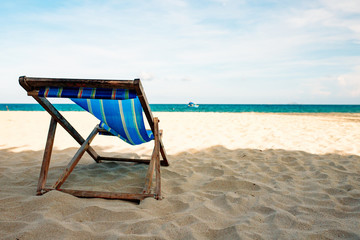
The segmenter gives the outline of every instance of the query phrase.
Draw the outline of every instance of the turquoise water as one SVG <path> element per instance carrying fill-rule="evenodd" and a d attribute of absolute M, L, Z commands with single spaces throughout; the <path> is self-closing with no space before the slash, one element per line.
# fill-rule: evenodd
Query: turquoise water
<path fill-rule="evenodd" d="M 360 113 L 360 105 L 313 105 L 293 104 L 295 105 L 287 104 L 280 105 L 264 104 L 202 104 L 197 108 L 191 108 L 187 107 L 187 104 L 150 104 L 152 111 L 157 112 L 263 112 L 286 113 L 326 113 L 330 112 L 347 113 Z M 44 111 L 42 107 L 38 104 L 0 104 L 0 111 Z M 74 104 L 53 104 L 59 111 L 83 111 L 80 107 Z"/>

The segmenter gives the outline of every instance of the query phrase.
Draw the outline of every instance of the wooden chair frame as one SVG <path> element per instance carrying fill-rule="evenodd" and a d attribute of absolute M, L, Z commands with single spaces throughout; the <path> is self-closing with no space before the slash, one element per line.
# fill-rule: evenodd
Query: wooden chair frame
<path fill-rule="evenodd" d="M 22 76 L 19 79 L 20 85 L 27 91 L 28 95 L 33 97 L 51 116 L 50 124 L 37 188 L 37 196 L 53 190 L 58 190 L 78 197 L 93 198 L 118 199 L 136 201 L 138 202 L 148 197 L 153 197 L 156 199 L 161 199 L 161 184 L 160 165 L 165 166 L 169 166 L 166 152 L 162 140 L 162 135 L 159 129 L 159 119 L 153 116 L 140 80 L 141 79 L 128 80 L 81 79 L 53 78 L 37 78 Z M 90 145 L 98 132 L 107 135 L 113 135 L 97 125 L 85 140 L 74 128 L 46 98 L 37 96 L 41 87 L 78 87 L 101 88 L 114 88 L 134 90 L 137 94 L 150 127 L 154 135 L 154 148 L 152 154 L 151 159 L 135 159 L 106 157 L 98 155 Z M 122 193 L 65 189 L 61 188 L 62 185 L 78 163 L 86 151 L 97 163 L 104 161 L 115 161 L 141 163 L 149 164 L 145 180 L 145 184 L 142 193 Z M 45 188 L 50 162 L 57 123 L 61 125 L 81 146 L 69 163 L 62 174 L 54 185 L 50 188 Z M 151 189 L 154 171 L 155 170 L 156 187 L 153 193 Z M 159 159 L 161 154 L 162 160 Z"/>

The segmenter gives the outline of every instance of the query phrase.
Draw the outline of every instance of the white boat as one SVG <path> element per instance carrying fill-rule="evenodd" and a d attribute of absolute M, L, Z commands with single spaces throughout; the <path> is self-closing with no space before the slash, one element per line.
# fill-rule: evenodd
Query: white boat
<path fill-rule="evenodd" d="M 188 107 L 197 108 L 199 107 L 199 105 L 194 103 L 195 102 L 189 102 L 188 105 Z"/>

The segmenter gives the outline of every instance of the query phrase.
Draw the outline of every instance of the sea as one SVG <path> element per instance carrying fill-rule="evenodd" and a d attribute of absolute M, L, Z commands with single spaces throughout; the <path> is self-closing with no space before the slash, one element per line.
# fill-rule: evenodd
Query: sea
<path fill-rule="evenodd" d="M 326 105 L 304 104 L 199 104 L 198 108 L 187 107 L 187 104 L 150 104 L 150 107 L 153 112 L 231 112 L 251 112 L 274 113 L 332 113 L 330 112 L 339 113 L 360 113 L 360 105 Z M 45 111 L 39 104 L 8 104 L 0 104 L 0 111 Z M 60 111 L 85 111 L 75 104 L 52 104 Z"/>

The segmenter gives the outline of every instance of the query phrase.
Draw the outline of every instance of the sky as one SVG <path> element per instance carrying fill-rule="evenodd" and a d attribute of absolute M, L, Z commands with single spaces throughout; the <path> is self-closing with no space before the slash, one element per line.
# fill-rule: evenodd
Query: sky
<path fill-rule="evenodd" d="M 0 103 L 36 103 L 18 84 L 18 76 L 117 79 L 141 78 L 149 103 L 185 103 L 192 101 L 197 103 L 262 104 L 360 104 L 360 0 L 311 0 L 307 1 L 277 0 L 192 0 L 150 0 L 146 1 L 134 0 L 50 0 L 1 0 L 0 5 Z"/>

